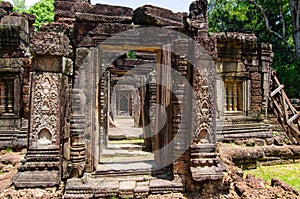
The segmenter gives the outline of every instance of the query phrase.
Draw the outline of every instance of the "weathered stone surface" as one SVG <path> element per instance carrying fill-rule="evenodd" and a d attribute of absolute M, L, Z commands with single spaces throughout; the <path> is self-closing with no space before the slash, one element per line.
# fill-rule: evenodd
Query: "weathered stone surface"
<path fill-rule="evenodd" d="M 67 56 L 70 52 L 69 40 L 66 36 L 61 33 L 45 32 L 36 32 L 32 34 L 30 47 L 31 45 L 31 52 L 35 55 L 41 55 L 60 56 Z"/>
<path fill-rule="evenodd" d="M 292 151 L 295 156 L 300 156 L 300 147 L 299 146 L 291 145 L 287 147 Z"/>
<path fill-rule="evenodd" d="M 6 14 L 8 14 L 13 11 L 13 7 L 11 3 L 7 1 L 1 1 L 0 4 L 0 8 L 1 8 L 6 11 Z M 1 19 L 1 15 L 0 17 Z"/>
<path fill-rule="evenodd" d="M 24 58 L 3 58 L 5 59 L 0 59 L 0 68 L 2 72 L 5 70 L 13 72 L 19 71 L 22 68 L 23 64 L 23 60 L 26 58 L 22 59 Z"/>
<path fill-rule="evenodd" d="M 171 188 L 172 190 L 172 187 L 175 191 L 177 189 L 179 190 L 183 190 L 184 188 L 182 183 L 171 182 L 171 181 L 160 179 L 152 179 L 154 180 L 150 180 L 150 185 L 149 183 L 150 189 L 150 190 L 154 190 L 158 188 Z"/>
<path fill-rule="evenodd" d="M 132 22 L 132 16 L 117 16 L 100 15 L 96 14 L 82 13 L 76 13 L 76 17 L 77 21 L 88 22 L 108 23 L 118 23 L 131 24 Z"/>
<path fill-rule="evenodd" d="M 124 23 L 131 24 L 132 20 L 133 10 L 130 8 L 118 6 L 114 6 L 101 4 L 91 5 L 87 2 L 77 1 L 55 1 L 55 16 L 57 21 L 60 18 L 76 18 L 77 21 L 85 21 L 85 22 L 89 21 L 111 23 Z"/>
<path fill-rule="evenodd" d="M 119 17 L 125 17 L 132 18 L 133 13 L 133 9 L 131 8 L 119 6 L 115 6 L 102 4 L 98 4 L 91 6 L 90 4 L 86 3 L 76 2 L 75 7 L 76 12 L 93 14 L 98 15 L 106 16 Z"/>
<path fill-rule="evenodd" d="M 255 168 L 259 162 L 262 165 L 271 165 L 283 163 L 290 163 L 294 162 L 295 159 L 300 159 L 300 158 L 299 154 L 297 154 L 300 150 L 300 146 L 290 145 L 292 146 L 270 146 L 248 147 L 225 147 L 221 149 L 222 153 L 227 155 L 231 157 L 232 161 L 238 166 L 240 166 L 244 168 Z"/>
<path fill-rule="evenodd" d="M 20 31 L 24 31 L 25 34 L 29 34 L 29 29 L 28 22 L 26 18 L 22 16 L 13 16 L 9 15 L 11 16 L 5 16 L 1 19 L 1 23 L 0 24 L 3 25 L 14 26 L 19 27 Z"/>
<path fill-rule="evenodd" d="M 202 48 L 203 47 L 212 58 L 215 59 L 217 58 L 217 43 L 216 38 L 212 37 L 197 37 L 196 40 L 199 44 Z"/>
<path fill-rule="evenodd" d="M 53 23 L 43 24 L 41 27 L 39 31 L 47 32 L 51 32 L 62 33 L 67 36 L 70 40 L 71 41 L 72 41 L 74 32 L 73 26 L 69 24 L 65 23 L 57 22 L 51 22 Z"/>
<path fill-rule="evenodd" d="M 284 190 L 288 192 L 291 192 L 299 196 L 300 196 L 300 195 L 299 191 L 296 190 L 292 187 L 284 182 L 278 179 L 274 178 L 271 181 L 271 186 L 276 187 L 280 187 Z"/>
<path fill-rule="evenodd" d="M 0 24 L 0 35 L 5 35 L 5 37 L 0 36 L 0 49 L 5 49 L 10 50 L 16 52 L 21 49 L 21 50 L 25 50 L 25 45 L 22 45 L 22 43 L 27 44 L 29 43 L 29 39 L 28 34 L 21 30 L 20 26 L 11 26 L 7 24 Z M 5 15 L 4 19 L 6 17 Z M 13 57 L 11 56 L 10 56 L 8 57 Z"/>
<path fill-rule="evenodd" d="M 79 22 L 75 24 L 76 32 L 76 39 L 78 43 L 78 47 L 87 47 L 96 46 L 98 41 L 99 42 L 103 41 L 115 34 L 123 32 L 132 29 L 132 28 L 131 24 L 105 23 L 100 24 L 96 23 L 91 23 Z"/>
<path fill-rule="evenodd" d="M 2 17 L 8 13 L 2 8 L 0 8 L 0 21 Z"/>
<path fill-rule="evenodd" d="M 68 23 L 60 23 L 56 22 L 43 27 L 41 32 L 32 34 L 32 54 L 34 58 L 33 67 L 23 62 L 18 63 L 0 60 L 1 75 L 8 69 L 12 74 L 17 71 L 19 76 L 24 78 L 22 82 L 23 106 L 25 117 L 29 117 L 28 105 L 31 105 L 29 148 L 25 164 L 20 167 L 20 179 L 14 182 L 19 187 L 25 186 L 26 180 L 33 186 L 39 186 L 39 180 L 43 181 L 41 186 L 57 185 L 62 172 L 71 172 L 66 178 L 80 176 L 84 170 L 84 166 L 79 168 L 79 161 L 88 163 L 85 172 L 92 172 L 99 162 L 98 157 L 99 150 L 90 144 L 105 139 L 103 134 L 93 134 L 98 128 L 106 130 L 103 120 L 107 119 L 102 108 L 107 104 L 107 84 L 97 80 L 95 75 L 103 71 L 98 66 L 98 59 L 106 61 L 107 57 L 97 57 L 98 50 L 93 47 L 108 38 L 121 32 L 139 27 L 131 24 L 134 15 L 135 22 L 143 26 L 168 26 L 177 29 L 190 28 L 183 31 L 192 37 L 196 37 L 202 47 L 198 49 L 191 49 L 189 39 L 178 40 L 177 36 L 171 37 L 170 31 L 157 35 L 157 29 L 145 35 L 128 31 L 123 37 L 129 38 L 128 42 L 118 38 L 110 42 L 120 46 L 135 45 L 140 38 L 157 48 L 161 46 L 161 42 L 167 38 L 170 48 L 163 48 L 163 52 L 171 49 L 180 52 L 180 56 L 172 55 L 165 61 L 191 81 L 197 95 L 197 104 L 193 108 L 199 117 L 195 126 L 199 127 L 194 135 L 194 142 L 199 144 L 183 157 L 172 165 L 174 181 L 153 179 L 140 182 L 146 179 L 125 181 L 119 179 L 109 180 L 97 177 L 77 179 L 66 192 L 66 197 L 107 197 L 118 194 L 122 197 L 145 197 L 151 192 L 156 193 L 184 191 L 188 184 L 195 189 L 204 188 L 205 195 L 216 193 L 218 183 L 209 180 L 220 180 L 223 176 L 224 169 L 214 147 L 207 151 L 204 147 L 207 141 L 215 146 L 215 131 L 214 127 L 215 113 L 213 92 L 206 90 L 214 87 L 215 73 L 211 73 L 215 67 L 213 60 L 208 64 L 205 71 L 197 70 L 190 70 L 190 64 L 187 59 L 194 51 L 196 60 L 196 65 L 203 66 L 203 59 L 211 60 L 210 55 L 223 64 L 220 78 L 243 81 L 244 87 L 242 93 L 247 93 L 251 91 L 251 95 L 242 97 L 249 98 L 249 102 L 243 101 L 243 106 L 250 106 L 249 110 L 240 110 L 236 113 L 225 115 L 234 119 L 228 121 L 238 120 L 246 122 L 259 119 L 255 117 L 249 119 L 250 111 L 256 110 L 256 115 L 261 114 L 262 93 L 266 94 L 262 87 L 262 82 L 266 81 L 267 77 L 259 66 L 262 60 L 266 60 L 263 69 L 267 74 L 271 60 L 269 47 L 258 53 L 255 36 L 236 33 L 221 33 L 217 36 L 207 37 L 206 32 L 208 28 L 206 12 L 207 6 L 207 0 L 199 0 L 191 4 L 190 15 L 183 28 L 183 14 L 176 14 L 169 10 L 152 6 L 146 6 L 139 8 L 134 12 L 129 8 L 99 4 L 94 6 L 90 5 L 89 0 L 83 1 L 72 0 L 68 1 L 56 0 L 55 5 L 56 20 Z M 4 37 L 0 38 L 0 46 L 7 57 L 18 56 L 31 57 L 25 53 L 28 36 L 32 30 L 29 27 L 34 21 L 23 15 L 16 14 L 8 15 L 10 11 L 0 6 L 1 23 L 5 26 L 3 33 Z M 166 133 L 177 132 L 180 138 L 186 138 L 186 132 L 190 132 L 187 124 L 190 118 L 180 114 L 179 104 L 186 104 L 186 97 L 185 90 L 179 85 L 174 85 L 175 91 L 181 95 L 176 99 L 171 99 L 171 112 L 170 118 L 175 118 L 170 128 Z M 274 155 L 291 156 L 297 149 L 270 151 L 261 148 L 254 150 L 241 150 L 235 154 L 240 162 L 246 161 L 255 164 L 257 159 L 282 161 Z M 50 144 L 57 145 L 53 153 L 48 145 L 40 147 L 36 142 L 40 141 L 39 134 L 43 130 L 49 130 L 51 135 Z M 243 129 L 236 134 L 236 129 L 232 129 L 231 135 L 236 138 L 262 136 L 254 129 Z M 71 44 L 76 47 L 75 74 L 73 72 L 72 63 L 60 56 L 74 57 L 70 53 L 68 36 Z M 79 84 L 84 90 L 82 94 L 71 89 L 68 84 L 69 79 L 64 79 L 64 75 L 75 76 L 74 82 L 69 83 L 75 85 Z M 142 65 L 143 60 L 124 60 L 121 65 L 128 68 L 134 65 Z M 161 100 L 166 96 L 156 96 L 155 85 L 150 87 L 151 92 L 150 97 L 152 101 Z M 186 144 L 184 139 L 178 139 L 178 148 L 174 148 L 173 154 L 181 152 Z M 61 150 L 57 148 L 63 144 L 67 160 L 75 162 L 65 162 L 61 165 Z M 248 190 L 242 185 L 237 185 L 238 194 L 243 195 Z M 77 136 L 81 132 L 87 143 L 80 142 Z M 39 73 L 33 73 L 29 83 L 29 69 L 37 70 Z M 70 108 L 71 98 L 76 98 L 76 105 Z M 93 114 L 83 115 L 84 109 L 92 110 Z M 26 122 L 22 123 L 21 131 L 26 132 Z M 65 74 L 60 78 L 56 78 L 57 72 Z M 137 54 L 138 58 L 143 59 L 147 56 Z M 18 118 L 18 129 L 21 121 L 27 121 Z M 111 173 L 111 168 L 107 168 L 104 172 Z M 267 137 L 268 132 L 263 132 L 263 138 Z M 136 172 L 136 166 L 128 170 Z M 247 144 L 252 145 L 254 141 L 248 140 Z M 263 159 L 267 152 L 272 155 Z M 87 55 L 92 62 L 84 60 Z M 86 117 L 88 128 L 84 129 Z M 163 60 L 168 57 L 162 52 Z M 114 170 L 113 174 L 120 172 L 122 170 Z M 33 96 L 30 104 L 28 96 Z M 254 181 L 255 188 L 260 188 Z M 0 121 L 1 130 L 8 126 L 3 127 Z M 242 178 L 238 173 L 236 179 Z M 86 84 L 91 81 L 96 84 Z M 231 127 L 237 124 L 231 122 Z M 227 112 L 222 109 L 219 113 Z M 253 179 L 248 177 L 252 184 Z M 59 82 L 57 86 L 52 85 Z M 69 117 L 71 111 L 73 116 Z M 160 54 L 155 51 L 155 55 Z M 13 121 L 9 128 L 13 126 Z"/>
<path fill-rule="evenodd" d="M 183 27 L 183 20 L 181 16 L 181 15 L 173 13 L 173 12 L 167 9 L 165 9 L 157 7 L 150 5 L 145 5 L 145 6 L 137 8 L 134 12 L 133 21 L 135 24 L 139 25 L 143 25 L 164 26 L 175 26 L 181 28 Z"/>
<path fill-rule="evenodd" d="M 56 186 L 60 184 L 60 175 L 59 171 L 42 171 L 36 170 L 38 171 L 32 171 L 18 172 L 13 178 L 13 182 L 16 187 L 23 188 L 46 187 L 51 187 Z"/>
<path fill-rule="evenodd" d="M 190 15 L 189 13 L 189 18 L 196 19 L 202 18 L 206 18 L 207 12 L 207 8 L 208 4 L 207 0 L 197 0 L 193 2 L 190 5 L 189 9 Z"/>
<path fill-rule="evenodd" d="M 213 33 L 211 36 L 216 37 L 217 41 L 218 55 L 219 58 L 228 58 L 241 59 L 243 53 L 248 54 L 253 51 L 255 52 L 257 50 L 257 46 L 256 43 L 257 39 L 255 35 L 251 34 L 235 33 L 230 32 L 228 33 Z"/>
<path fill-rule="evenodd" d="M 76 1 L 54 1 L 55 13 L 55 19 L 58 20 L 60 18 L 75 18 L 75 10 L 74 8 Z"/>
<path fill-rule="evenodd" d="M 63 68 L 63 59 L 62 57 L 44 56 L 42 57 L 37 57 L 33 60 L 32 69 L 37 71 L 52 72 L 62 72 Z"/>

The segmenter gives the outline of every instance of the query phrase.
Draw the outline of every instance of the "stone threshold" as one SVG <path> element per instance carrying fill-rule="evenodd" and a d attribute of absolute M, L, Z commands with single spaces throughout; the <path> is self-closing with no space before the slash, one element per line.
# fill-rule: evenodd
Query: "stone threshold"
<path fill-rule="evenodd" d="M 164 179 L 160 179 L 157 177 L 145 175 L 142 171 L 141 173 L 132 175 L 122 176 L 116 176 L 112 177 L 103 175 L 104 176 L 94 176 L 91 174 L 85 174 L 81 179 L 77 178 L 74 178 L 67 180 L 65 192 L 64 197 L 65 199 L 74 198 L 99 198 L 117 196 L 121 198 L 144 198 L 151 194 L 161 194 L 176 193 L 183 192 L 185 188 L 182 182 L 176 182 Z"/>

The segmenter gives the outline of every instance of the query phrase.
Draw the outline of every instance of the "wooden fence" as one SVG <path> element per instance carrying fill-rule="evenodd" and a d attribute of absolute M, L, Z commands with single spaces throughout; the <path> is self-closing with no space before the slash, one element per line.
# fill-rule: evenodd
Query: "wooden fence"
<path fill-rule="evenodd" d="M 275 71 L 272 71 L 271 74 L 270 100 L 270 108 L 273 110 L 279 121 L 283 127 L 289 138 L 293 144 L 300 144 L 300 113 L 291 103 L 284 90 L 284 85 L 280 84 L 280 83 L 276 75 Z"/>

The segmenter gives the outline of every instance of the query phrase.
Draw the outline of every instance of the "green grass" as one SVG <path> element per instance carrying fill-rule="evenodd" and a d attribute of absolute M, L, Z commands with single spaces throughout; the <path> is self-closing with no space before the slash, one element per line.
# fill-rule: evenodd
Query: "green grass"
<path fill-rule="evenodd" d="M 255 175 L 255 176 L 263 179 L 268 182 L 272 182 L 271 181 L 272 178 L 276 178 L 281 180 L 288 184 L 299 191 L 300 191 L 300 163 L 297 163 L 293 164 L 282 165 L 270 166 L 260 166 L 253 170 L 246 170 L 244 171 L 244 175 L 251 174 Z"/>
<path fill-rule="evenodd" d="M 5 152 L 8 153 L 9 153 L 13 152 L 13 148 L 11 147 L 7 147 L 6 149 L 5 147 Z"/>
<path fill-rule="evenodd" d="M 123 139 L 125 140 L 110 140 L 109 142 L 112 144 L 142 144 L 144 143 L 144 139 L 127 139 L 129 140 Z"/>

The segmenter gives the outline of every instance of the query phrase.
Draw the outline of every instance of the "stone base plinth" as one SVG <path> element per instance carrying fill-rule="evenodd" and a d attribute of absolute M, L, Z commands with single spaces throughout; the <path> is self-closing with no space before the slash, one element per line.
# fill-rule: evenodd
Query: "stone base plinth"
<path fill-rule="evenodd" d="M 26 188 L 47 187 L 59 186 L 60 182 L 60 175 L 61 175 L 59 171 L 40 171 L 36 170 L 38 171 L 31 171 L 19 172 L 14 176 L 12 180 L 14 185 L 18 188 Z"/>

